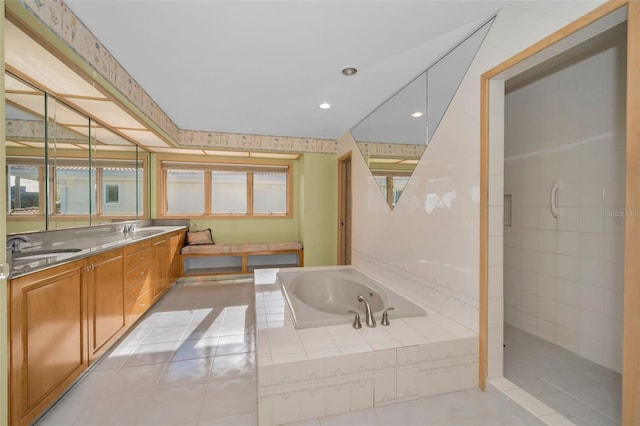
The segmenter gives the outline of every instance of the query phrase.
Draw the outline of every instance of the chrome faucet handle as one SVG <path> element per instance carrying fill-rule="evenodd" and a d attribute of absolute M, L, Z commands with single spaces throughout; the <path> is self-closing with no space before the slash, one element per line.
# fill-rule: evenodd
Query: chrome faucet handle
<path fill-rule="evenodd" d="M 354 321 L 352 325 L 354 329 L 361 329 L 362 327 L 361 321 L 360 320 L 360 316 L 359 312 L 350 310 L 347 312 L 355 314 Z"/>
<path fill-rule="evenodd" d="M 8 252 L 13 253 L 21 253 L 21 247 L 20 242 L 29 242 L 32 240 L 28 237 L 23 235 L 16 235 L 7 238 L 7 243 L 6 247 Z"/>
<path fill-rule="evenodd" d="M 371 310 L 370 304 L 369 303 L 364 296 L 360 295 L 358 295 L 357 300 L 365 305 L 365 320 L 367 327 L 371 328 L 376 327 L 376 322 Z"/>
<path fill-rule="evenodd" d="M 392 307 L 389 307 L 383 311 L 381 322 L 381 325 L 385 326 L 389 326 L 390 324 L 389 320 L 388 319 L 388 312 L 389 310 L 393 310 L 396 308 Z"/>

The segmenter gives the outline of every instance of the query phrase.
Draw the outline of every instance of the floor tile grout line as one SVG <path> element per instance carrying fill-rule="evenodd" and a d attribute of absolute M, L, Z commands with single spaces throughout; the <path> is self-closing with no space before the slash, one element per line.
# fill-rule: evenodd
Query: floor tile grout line
<path fill-rule="evenodd" d="M 512 376 L 519 382 L 518 386 L 524 389 L 532 379 L 539 380 L 541 384 L 548 386 L 555 391 L 561 392 L 582 405 L 588 410 L 586 414 L 599 415 L 609 420 L 615 424 L 621 424 L 602 410 L 584 401 L 578 396 L 573 395 L 570 390 L 561 387 L 540 377 L 542 372 L 533 375 L 529 374 L 522 376 L 516 373 L 524 368 L 522 358 L 526 358 L 530 362 L 534 362 L 544 356 L 545 361 L 549 357 L 553 358 L 551 363 L 557 362 L 562 368 L 550 369 L 537 366 L 538 370 L 542 368 L 544 373 L 571 373 L 583 376 L 587 372 L 599 373 L 588 381 L 593 382 L 577 387 L 582 388 L 596 386 L 620 381 L 615 376 L 620 374 L 612 370 L 597 364 L 557 345 L 542 340 L 537 336 L 519 328 L 505 323 L 505 343 L 515 353 L 508 353 L 505 349 L 505 378 L 508 378 L 508 370 L 514 370 L 516 376 Z M 537 356 L 527 357 L 520 347 L 537 347 Z M 616 403 L 610 404 L 606 401 L 601 402 L 614 410 Z M 506 363 L 509 356 L 517 361 Z M 581 365 L 575 366 L 576 361 L 581 361 Z M 532 344 L 541 342 L 543 346 Z M 600 399 L 596 393 L 595 398 Z M 532 381 L 531 385 L 536 385 Z"/>
<path fill-rule="evenodd" d="M 555 385 L 544 378 L 540 378 L 541 381 L 553 387 L 559 391 L 565 394 L 576 401 L 584 405 L 593 411 L 594 411 L 616 424 L 620 424 L 621 423 L 612 418 L 607 414 L 597 408 L 592 406 L 586 402 L 575 396 L 569 392 Z"/>

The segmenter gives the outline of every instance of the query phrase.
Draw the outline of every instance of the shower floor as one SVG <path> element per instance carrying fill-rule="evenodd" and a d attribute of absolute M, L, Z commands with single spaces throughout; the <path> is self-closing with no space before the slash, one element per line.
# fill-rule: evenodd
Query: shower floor
<path fill-rule="evenodd" d="M 578 425 L 619 425 L 621 420 L 621 393 L 622 383 L 620 374 L 585 359 L 558 346 L 513 326 L 504 324 L 504 377 Z"/>

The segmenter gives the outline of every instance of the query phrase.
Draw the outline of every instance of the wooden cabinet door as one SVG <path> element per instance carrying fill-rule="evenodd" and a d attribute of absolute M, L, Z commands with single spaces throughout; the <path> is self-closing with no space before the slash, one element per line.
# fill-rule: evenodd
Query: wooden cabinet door
<path fill-rule="evenodd" d="M 86 264 L 84 259 L 14 279 L 9 282 L 10 384 L 10 424 L 19 425 L 28 424 L 58 397 L 60 393 L 76 379 L 88 366 L 86 331 L 87 327 L 85 306 L 86 293 L 82 275 Z"/>
<path fill-rule="evenodd" d="M 158 299 L 166 290 L 168 286 L 170 264 L 168 263 L 170 251 L 170 239 L 166 236 L 162 236 L 153 239 L 152 248 L 152 262 L 153 296 L 154 300 Z"/>
<path fill-rule="evenodd" d="M 184 245 L 185 237 L 186 235 L 184 231 L 181 231 L 171 236 L 170 241 L 170 245 L 169 260 L 170 264 L 169 285 L 175 283 L 180 276 L 180 250 Z"/>
<path fill-rule="evenodd" d="M 89 358 L 91 362 L 99 356 L 116 339 L 121 335 L 125 328 L 125 298 L 123 249 L 118 249 L 88 258 L 86 278 L 88 293 L 88 330 Z"/>

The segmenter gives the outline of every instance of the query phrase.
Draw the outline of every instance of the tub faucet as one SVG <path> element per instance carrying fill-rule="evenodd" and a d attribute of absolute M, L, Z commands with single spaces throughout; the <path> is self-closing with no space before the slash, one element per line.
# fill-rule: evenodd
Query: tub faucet
<path fill-rule="evenodd" d="M 385 309 L 382 315 L 382 317 L 381 324 L 384 326 L 389 326 L 390 324 L 389 320 L 388 319 L 388 312 L 389 310 L 393 310 L 396 308 L 392 307 L 388 307 L 390 308 Z"/>
<path fill-rule="evenodd" d="M 8 238 L 6 247 L 9 252 L 14 253 L 20 253 L 21 251 L 20 242 L 30 242 L 31 240 L 29 237 L 21 235 L 17 235 Z"/>
<path fill-rule="evenodd" d="M 370 305 L 369 303 L 364 296 L 360 295 L 358 295 L 357 300 L 360 302 L 364 302 L 365 306 L 365 315 L 366 313 L 365 322 L 367 326 L 368 327 L 376 327 L 376 323 L 375 319 L 372 314 Z"/>
<path fill-rule="evenodd" d="M 362 328 L 362 325 L 360 320 L 360 316 L 358 312 L 350 310 L 347 312 L 355 314 L 354 321 L 352 325 L 354 329 L 358 329 Z"/>

